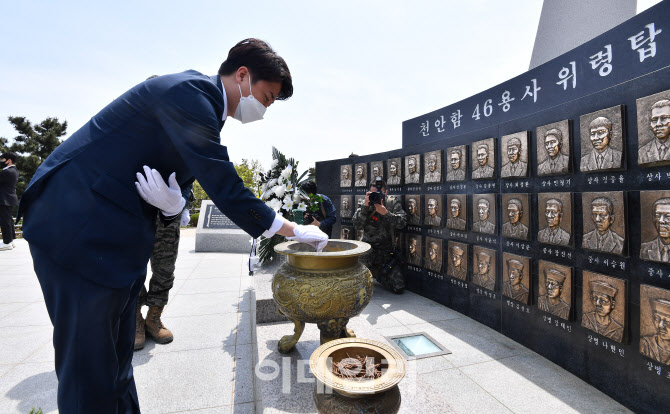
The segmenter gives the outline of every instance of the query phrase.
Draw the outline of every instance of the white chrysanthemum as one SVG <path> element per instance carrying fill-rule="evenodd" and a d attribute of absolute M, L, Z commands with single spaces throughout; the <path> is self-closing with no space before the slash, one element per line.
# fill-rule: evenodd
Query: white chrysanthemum
<path fill-rule="evenodd" d="M 292 173 L 292 167 L 289 165 L 281 172 L 280 177 L 283 180 L 288 180 Z"/>
<path fill-rule="evenodd" d="M 286 186 L 284 185 L 279 185 L 274 188 L 274 194 L 276 194 L 279 199 L 280 197 L 280 199 L 284 197 L 286 189 Z"/>
<path fill-rule="evenodd" d="M 270 189 L 276 185 L 278 181 L 277 179 L 270 179 L 267 184 L 267 188 Z"/>
<path fill-rule="evenodd" d="M 278 166 L 279 161 L 276 159 L 271 162 L 270 168 L 273 169 Z"/>
<path fill-rule="evenodd" d="M 281 208 L 282 204 L 282 202 L 278 199 L 274 198 L 266 202 L 266 204 L 276 212 Z"/>
<path fill-rule="evenodd" d="M 304 202 L 300 202 L 298 205 L 297 209 L 301 211 L 306 211 L 307 207 L 307 206 Z"/>

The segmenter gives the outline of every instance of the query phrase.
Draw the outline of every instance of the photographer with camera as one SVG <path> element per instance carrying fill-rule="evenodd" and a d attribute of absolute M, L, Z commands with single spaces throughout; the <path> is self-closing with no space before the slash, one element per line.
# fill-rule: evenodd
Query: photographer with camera
<path fill-rule="evenodd" d="M 331 238 L 332 228 L 336 220 L 336 210 L 331 200 L 327 196 L 317 193 L 317 186 L 315 181 L 306 181 L 300 185 L 300 189 L 309 196 L 320 196 L 323 201 L 317 203 L 318 209 L 314 212 L 305 212 L 303 222 L 306 225 L 315 225 L 329 237 L 327 238 Z"/>
<path fill-rule="evenodd" d="M 402 268 L 402 255 L 400 251 L 400 246 L 396 245 L 395 231 L 404 228 L 407 223 L 407 216 L 401 205 L 399 197 L 393 196 L 388 196 L 385 181 L 380 177 L 375 177 L 365 197 L 365 202 L 355 213 L 353 217 L 353 223 L 357 230 L 363 230 L 362 241 L 369 243 L 373 247 L 360 259 L 370 269 L 374 278 L 388 290 L 395 293 L 402 293 L 405 287 L 404 276 Z"/>

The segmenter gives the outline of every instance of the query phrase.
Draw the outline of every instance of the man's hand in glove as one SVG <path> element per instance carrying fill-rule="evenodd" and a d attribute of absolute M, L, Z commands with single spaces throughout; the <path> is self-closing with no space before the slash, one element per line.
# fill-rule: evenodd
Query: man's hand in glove
<path fill-rule="evenodd" d="M 187 226 L 190 222 L 190 216 L 189 211 L 188 209 L 184 209 L 181 216 L 180 223 L 181 226 Z"/>
<path fill-rule="evenodd" d="M 181 212 L 184 207 L 186 202 L 182 195 L 178 184 L 176 180 L 174 171 L 170 176 L 168 180 L 170 186 L 168 187 L 157 170 L 144 166 L 144 171 L 147 179 L 140 173 L 136 173 L 137 181 L 135 183 L 137 190 L 141 197 L 149 204 L 161 210 L 164 216 L 168 217 L 175 216 Z"/>
<path fill-rule="evenodd" d="M 315 247 L 317 251 L 320 252 L 324 249 L 328 242 L 328 236 L 316 226 L 310 225 L 296 225 L 293 231 L 295 236 L 295 240 L 302 242 L 307 243 Z"/>

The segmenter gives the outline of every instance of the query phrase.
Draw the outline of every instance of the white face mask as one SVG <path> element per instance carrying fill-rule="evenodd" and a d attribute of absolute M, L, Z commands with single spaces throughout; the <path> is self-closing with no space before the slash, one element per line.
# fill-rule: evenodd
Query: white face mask
<path fill-rule="evenodd" d="M 242 96 L 241 87 L 238 83 L 238 87 L 240 92 L 240 100 L 234 113 L 233 117 L 243 123 L 253 122 L 262 119 L 267 108 L 252 95 L 251 90 L 251 79 L 249 75 L 249 80 L 250 94 L 246 97 Z"/>

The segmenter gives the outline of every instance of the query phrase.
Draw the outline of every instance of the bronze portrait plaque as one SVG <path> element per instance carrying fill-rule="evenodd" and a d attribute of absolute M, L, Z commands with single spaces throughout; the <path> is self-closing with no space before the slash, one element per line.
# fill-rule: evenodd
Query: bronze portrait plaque
<path fill-rule="evenodd" d="M 623 152 L 624 146 L 622 122 L 623 106 L 619 105 L 580 116 L 581 157 L 580 168 L 581 172 L 592 172 L 618 170 L 626 167 L 623 163 Z"/>
<path fill-rule="evenodd" d="M 407 215 L 408 224 L 417 226 L 421 225 L 421 196 L 417 195 L 405 195 L 405 211 Z"/>
<path fill-rule="evenodd" d="M 350 195 L 343 195 L 342 197 L 341 195 L 340 208 L 340 217 L 343 218 L 351 218 L 353 215 L 353 209 L 352 211 L 353 205 L 353 197 Z"/>
<path fill-rule="evenodd" d="M 406 238 L 407 248 L 407 259 L 410 264 L 417 266 L 422 266 L 422 244 L 421 235 L 407 234 Z"/>
<path fill-rule="evenodd" d="M 582 193 L 583 234 L 582 243 L 582 248 L 597 251 L 621 255 L 624 254 L 624 250 L 626 235 L 626 222 L 624 192 L 600 192 L 598 193 Z"/>
<path fill-rule="evenodd" d="M 365 202 L 365 196 L 363 195 L 359 195 L 355 196 L 355 201 L 356 205 L 355 209 L 357 209 L 363 206 Z"/>
<path fill-rule="evenodd" d="M 610 339 L 622 343 L 624 338 L 624 332 L 626 309 L 626 285 L 625 280 L 587 271 L 583 271 L 582 326 Z"/>
<path fill-rule="evenodd" d="M 351 187 L 352 183 L 352 174 L 353 166 L 351 165 L 342 165 L 340 168 L 341 177 L 340 184 L 341 187 Z"/>
<path fill-rule="evenodd" d="M 465 180 L 467 163 L 467 145 L 462 145 L 448 148 L 446 154 L 448 164 L 446 168 L 447 172 L 446 177 L 446 182 L 455 181 L 461 181 Z"/>
<path fill-rule="evenodd" d="M 362 229 L 356 231 L 356 240 L 361 241 L 363 237 L 364 230 Z"/>
<path fill-rule="evenodd" d="M 538 242 L 563 246 L 570 246 L 572 239 L 572 193 L 540 193 L 538 196 L 539 223 Z"/>
<path fill-rule="evenodd" d="M 368 177 L 367 164 L 365 163 L 355 164 L 355 187 L 367 187 L 367 175 Z"/>
<path fill-rule="evenodd" d="M 542 126 L 537 128 L 537 150 L 538 176 L 543 176 L 565 174 L 571 172 L 570 153 L 571 138 L 570 133 L 570 120 L 564 120 L 559 122 Z"/>
<path fill-rule="evenodd" d="M 439 227 L 443 227 L 442 220 L 442 194 L 426 194 L 425 197 L 425 201 L 426 209 L 424 219 L 424 225 L 428 226 Z"/>
<path fill-rule="evenodd" d="M 495 142 L 494 137 L 482 140 L 472 143 L 472 179 L 488 179 L 495 178 Z"/>
<path fill-rule="evenodd" d="M 502 195 L 502 217 L 503 222 L 502 229 L 502 235 L 509 238 L 512 238 L 529 241 L 530 216 L 531 210 L 530 211 L 529 195 L 525 193 L 507 193 Z"/>
<path fill-rule="evenodd" d="M 446 207 L 447 211 L 447 217 L 446 226 L 451 229 L 464 231 L 466 230 L 467 212 L 467 195 L 463 194 L 449 194 L 447 197 L 447 203 Z"/>
<path fill-rule="evenodd" d="M 641 241 L 640 258 L 646 260 L 665 263 L 670 263 L 670 191 L 640 191 L 641 237 Z"/>
<path fill-rule="evenodd" d="M 440 273 L 442 270 L 442 239 L 427 237 L 426 240 L 426 246 L 425 263 L 424 267 L 434 272 Z"/>
<path fill-rule="evenodd" d="M 502 165 L 501 174 L 501 178 L 517 178 L 528 177 L 529 146 L 528 144 L 530 131 L 524 131 L 513 134 L 506 135 L 501 138 Z"/>
<path fill-rule="evenodd" d="M 454 241 L 448 241 L 448 261 L 447 268 L 448 266 L 447 274 L 452 277 L 465 281 L 467 280 L 468 260 L 468 244 L 459 243 Z"/>
<path fill-rule="evenodd" d="M 420 157 L 419 153 L 414 155 L 406 156 L 405 159 L 405 184 L 420 184 Z"/>
<path fill-rule="evenodd" d="M 520 256 L 509 253 L 503 253 L 503 283 L 502 294 L 510 298 L 525 304 L 529 304 L 530 284 L 530 260 L 528 257 Z"/>
<path fill-rule="evenodd" d="M 387 183 L 389 185 L 402 185 L 402 165 L 401 158 L 390 158 L 387 163 L 387 178 L 388 176 Z"/>
<path fill-rule="evenodd" d="M 479 246 L 473 246 L 473 261 L 474 259 L 472 282 L 479 286 L 492 291 L 495 291 L 496 272 L 496 251 Z"/>
<path fill-rule="evenodd" d="M 637 109 L 638 145 L 638 164 L 642 166 L 667 165 L 670 164 L 670 125 L 670 90 L 666 90 L 649 96 L 637 99 L 636 104 Z"/>
<path fill-rule="evenodd" d="M 441 183 L 442 181 L 441 171 L 442 171 L 442 150 L 436 150 L 424 154 L 424 183 Z"/>
<path fill-rule="evenodd" d="M 550 313 L 562 319 L 569 320 L 572 301 L 572 268 L 556 264 L 551 262 L 540 260 L 539 265 L 539 295 L 537 305 L 540 310 Z"/>
<path fill-rule="evenodd" d="M 472 231 L 487 234 L 496 234 L 497 225 L 496 224 L 496 194 L 474 194 L 472 197 L 473 202 L 472 215 Z"/>
<path fill-rule="evenodd" d="M 383 180 L 384 178 L 384 174 L 383 161 L 375 161 L 370 163 L 371 174 L 370 178 L 371 182 L 377 177 L 382 177 Z"/>
<path fill-rule="evenodd" d="M 352 240 L 354 239 L 354 227 L 350 226 L 341 226 L 341 232 L 340 237 L 341 239 Z"/>
<path fill-rule="evenodd" d="M 640 340 L 639 349 L 641 354 L 666 365 L 670 365 L 670 290 L 655 287 L 644 284 L 640 286 Z"/>

